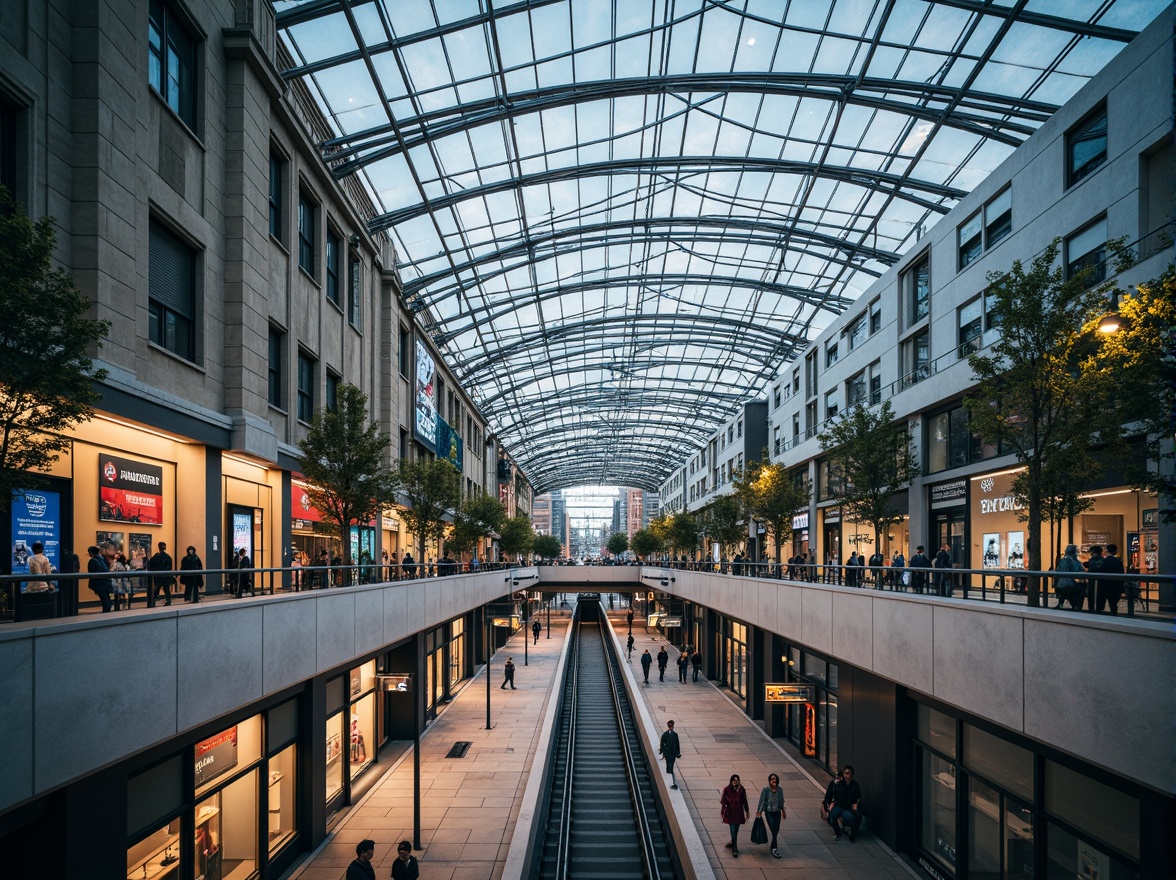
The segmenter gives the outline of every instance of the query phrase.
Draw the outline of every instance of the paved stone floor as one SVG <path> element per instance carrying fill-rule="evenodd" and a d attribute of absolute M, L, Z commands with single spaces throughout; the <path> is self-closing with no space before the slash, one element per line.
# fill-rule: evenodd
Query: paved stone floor
<path fill-rule="evenodd" d="M 671 806 L 689 813 L 683 824 L 691 825 L 701 841 L 715 878 L 813 880 L 907 880 L 916 876 L 906 863 L 867 832 L 854 843 L 833 841 L 831 831 L 819 820 L 819 803 L 825 787 L 743 715 L 724 692 L 709 682 L 678 684 L 673 649 L 665 683 L 658 682 L 655 665 L 649 686 L 637 685 L 659 729 L 672 717 L 680 734 L 683 754 L 676 771 L 682 799 Z M 479 674 L 456 697 L 422 736 L 422 850 L 417 853 L 424 880 L 496 880 L 502 878 L 506 859 L 559 656 L 567 631 L 567 619 L 553 617 L 551 636 L 528 648 L 529 666 L 522 666 L 523 632 L 518 633 L 492 660 L 491 730 L 486 731 L 485 679 Z M 412 838 L 412 752 L 397 760 L 365 797 L 339 819 L 326 843 L 291 873 L 291 880 L 340 880 L 359 840 L 376 840 L 376 877 L 387 878 L 398 841 Z M 780 774 L 788 815 L 781 828 L 781 860 L 773 859 L 767 847 L 749 844 L 750 824 L 741 829 L 741 857 L 735 860 L 723 846 L 730 836 L 719 818 L 719 792 L 736 771 L 747 787 L 752 810 L 770 771 Z M 641 678 L 636 659 L 647 646 L 655 655 L 662 642 L 660 633 L 635 624 L 634 673 Z M 517 691 L 499 689 L 505 657 L 515 658 Z M 445 753 L 459 739 L 473 742 L 464 759 L 446 759 Z M 618 608 L 611 619 L 623 634 L 623 611 Z"/>

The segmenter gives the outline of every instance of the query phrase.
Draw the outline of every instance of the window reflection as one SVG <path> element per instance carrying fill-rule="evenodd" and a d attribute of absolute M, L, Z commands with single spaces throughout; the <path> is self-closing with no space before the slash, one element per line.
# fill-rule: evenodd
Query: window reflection
<path fill-rule="evenodd" d="M 924 849 L 954 872 L 957 861 L 955 830 L 956 826 L 955 799 L 956 769 L 954 765 L 927 751 L 922 751 L 923 768 L 921 842 Z"/>

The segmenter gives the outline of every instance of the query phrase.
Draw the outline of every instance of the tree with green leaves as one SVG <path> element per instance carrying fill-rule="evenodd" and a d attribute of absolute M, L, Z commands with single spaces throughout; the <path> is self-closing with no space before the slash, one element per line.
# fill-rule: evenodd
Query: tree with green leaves
<path fill-rule="evenodd" d="M 416 541 L 418 564 L 424 560 L 425 549 L 429 540 L 442 541 L 447 527 L 446 519 L 459 507 L 461 499 L 461 475 L 448 459 L 400 459 L 398 471 L 401 493 L 407 505 L 401 512 L 401 518 Z"/>
<path fill-rule="evenodd" d="M 663 543 L 650 528 L 636 530 L 631 542 L 631 548 L 643 561 L 649 561 L 649 557 L 663 550 Z"/>
<path fill-rule="evenodd" d="M 701 530 L 698 520 L 692 514 L 685 512 L 677 512 L 670 517 L 669 526 L 668 545 L 674 550 L 688 554 L 688 560 L 692 560 L 698 547 L 701 534 Z"/>
<path fill-rule="evenodd" d="M 505 506 L 494 496 L 484 493 L 477 493 L 463 501 L 455 515 L 452 529 L 446 542 L 447 546 L 456 550 L 463 559 L 466 554 L 476 552 L 482 541 L 492 534 L 500 531 L 506 518 Z"/>
<path fill-rule="evenodd" d="M 702 518 L 702 529 L 709 542 L 719 543 L 721 556 L 731 558 L 731 549 L 736 545 L 743 543 L 748 537 L 747 516 L 737 494 L 725 494 L 719 496 L 704 510 Z"/>
<path fill-rule="evenodd" d="M 1160 277 L 1139 284 L 1131 291 L 1116 290 L 1118 325 L 1114 332 L 1099 332 L 1100 342 L 1085 365 L 1086 371 L 1113 385 L 1112 404 L 1120 423 L 1132 426 L 1134 433 L 1146 440 L 1146 456 L 1127 458 L 1121 462 L 1121 469 L 1133 486 L 1161 497 L 1161 515 L 1167 523 L 1176 519 L 1176 454 L 1172 442 L 1176 432 L 1176 268 L 1170 264 Z M 1087 323 L 1086 332 L 1098 332 L 1104 314 L 1097 314 Z"/>
<path fill-rule="evenodd" d="M 836 496 L 851 521 L 874 526 L 874 548 L 881 548 L 880 536 L 904 517 L 893 504 L 893 497 L 912 480 L 919 476 L 920 471 L 905 425 L 895 422 L 892 405 L 888 399 L 875 411 L 860 404 L 841 413 L 818 438 L 832 469 L 839 477 Z"/>
<path fill-rule="evenodd" d="M 619 556 L 629 549 L 629 540 L 626 534 L 617 532 L 609 536 L 606 545 L 606 549 L 615 556 Z"/>
<path fill-rule="evenodd" d="M 35 223 L 15 205 L 9 193 L 0 186 L 0 312 L 3 316 L 0 338 L 0 513 L 9 511 L 14 490 L 35 487 L 39 482 L 37 472 L 49 468 L 71 444 L 70 432 L 93 416 L 92 404 L 100 398 L 93 385 L 106 379 L 106 370 L 94 370 L 89 352 L 107 337 L 111 323 L 86 317 L 92 306 L 63 270 L 51 268 L 56 239 L 54 219 L 45 217 Z"/>
<path fill-rule="evenodd" d="M 775 564 L 780 564 L 783 545 L 791 541 L 793 516 L 800 510 L 808 507 L 811 496 L 810 486 L 806 475 L 798 469 L 787 469 L 783 464 L 771 462 L 768 451 L 765 447 L 759 460 L 752 462 L 732 478 L 736 494 L 751 517 L 764 525 L 765 531 L 773 539 Z"/>
<path fill-rule="evenodd" d="M 665 514 L 651 519 L 648 530 L 658 542 L 657 552 L 664 553 L 672 549 L 671 538 L 671 529 L 672 519 L 670 514 Z"/>
<path fill-rule="evenodd" d="M 1047 500 L 1056 489 L 1059 471 L 1054 461 L 1061 456 L 1068 468 L 1094 467 L 1093 445 L 1110 442 L 1122 428 L 1107 400 L 1111 385 L 1084 367 L 1097 348 L 1093 334 L 1083 330 L 1103 308 L 1105 293 L 1087 289 L 1087 271 L 1068 278 L 1064 267 L 1056 264 L 1059 247 L 1056 240 L 1026 267 L 1018 260 L 1007 273 L 988 273 L 991 315 L 1001 335 L 986 353 L 970 354 L 968 361 L 979 384 L 965 400 L 973 432 L 1013 454 L 1025 469 L 1014 478 L 1012 494 L 1026 506 L 1028 569 L 1043 570 L 1042 529 Z M 1029 606 L 1040 606 L 1040 578 L 1029 577 Z"/>
<path fill-rule="evenodd" d="M 499 549 L 509 557 L 525 554 L 532 549 L 536 536 L 533 530 L 530 519 L 524 514 L 519 514 L 505 521 L 501 532 L 499 542 Z"/>
<path fill-rule="evenodd" d="M 308 482 L 307 495 L 311 503 L 321 513 L 329 531 L 342 541 L 344 565 L 352 565 L 349 531 L 352 525 L 365 524 L 394 502 L 398 479 L 385 462 L 391 439 L 380 431 L 380 423 L 369 420 L 367 395 L 354 385 L 344 384 L 339 387 L 335 410 L 320 406 L 315 412 L 306 435 L 299 445 L 299 469 Z"/>
<path fill-rule="evenodd" d="M 532 548 L 535 555 L 542 559 L 553 559 L 559 557 L 562 553 L 562 545 L 555 535 L 541 534 L 543 535 L 536 535 Z"/>

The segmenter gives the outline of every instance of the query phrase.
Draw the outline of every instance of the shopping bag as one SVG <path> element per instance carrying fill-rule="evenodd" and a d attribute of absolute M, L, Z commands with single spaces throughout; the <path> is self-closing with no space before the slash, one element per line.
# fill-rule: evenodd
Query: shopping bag
<path fill-rule="evenodd" d="M 762 817 L 756 817 L 752 826 L 750 834 L 750 839 L 753 844 L 764 844 L 768 842 L 768 835 L 765 823 Z"/>

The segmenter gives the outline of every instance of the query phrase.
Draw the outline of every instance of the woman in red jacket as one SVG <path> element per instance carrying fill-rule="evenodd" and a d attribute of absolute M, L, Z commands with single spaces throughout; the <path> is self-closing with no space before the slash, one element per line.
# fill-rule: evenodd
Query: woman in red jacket
<path fill-rule="evenodd" d="M 737 858 L 739 854 L 737 843 L 739 827 L 746 822 L 750 812 L 746 791 L 741 785 L 739 776 L 736 774 L 731 776 L 729 785 L 723 789 L 721 796 L 721 811 L 722 821 L 727 824 L 730 830 L 731 841 L 724 846 L 732 851 L 732 855 Z"/>

